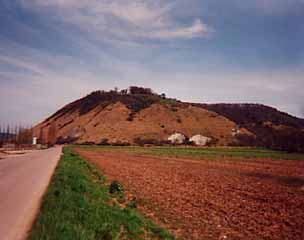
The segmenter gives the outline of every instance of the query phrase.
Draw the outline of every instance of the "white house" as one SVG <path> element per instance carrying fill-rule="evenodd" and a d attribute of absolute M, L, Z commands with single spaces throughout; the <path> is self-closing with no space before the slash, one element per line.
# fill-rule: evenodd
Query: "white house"
<path fill-rule="evenodd" d="M 189 141 L 194 143 L 195 145 L 200 146 L 205 146 L 212 141 L 212 139 L 208 137 L 201 135 L 194 135 L 196 136 L 192 136 L 189 140 Z"/>
<path fill-rule="evenodd" d="M 185 142 L 186 138 L 183 134 L 179 133 L 176 133 L 172 134 L 172 135 L 168 137 L 168 141 L 169 141 L 173 144 L 183 144 Z"/>

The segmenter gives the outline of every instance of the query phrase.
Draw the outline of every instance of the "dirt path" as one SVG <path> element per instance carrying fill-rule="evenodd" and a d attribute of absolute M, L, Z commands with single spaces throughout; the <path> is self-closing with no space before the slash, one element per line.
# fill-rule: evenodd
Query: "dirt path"
<path fill-rule="evenodd" d="M 26 233 L 30 228 L 40 204 L 40 200 L 47 187 L 54 170 L 60 157 L 61 151 L 61 147 L 57 147 L 46 150 L 37 151 L 23 155 L 4 157 L 6 158 L 0 160 L 0 239 L 7 240 L 17 240 L 26 239 Z"/>
<path fill-rule="evenodd" d="M 176 234 L 186 239 L 304 239 L 304 192 L 300 189 L 304 184 L 304 161 L 288 161 L 263 159 L 236 161 L 222 159 L 222 161 L 190 160 L 141 156 L 137 156 L 126 153 L 112 152 L 92 152 L 82 149 L 77 149 L 79 153 L 100 167 L 108 178 L 121 181 L 126 187 L 129 193 L 134 194 L 139 200 L 139 206 L 147 214 L 162 224 L 167 226 Z"/>

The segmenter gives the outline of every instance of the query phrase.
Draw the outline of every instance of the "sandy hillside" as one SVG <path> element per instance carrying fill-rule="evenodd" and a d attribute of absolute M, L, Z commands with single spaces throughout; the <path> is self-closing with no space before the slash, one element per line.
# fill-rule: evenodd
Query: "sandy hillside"
<path fill-rule="evenodd" d="M 147 139 L 166 140 L 172 134 L 176 132 L 180 132 L 190 137 L 196 134 L 200 134 L 211 137 L 217 140 L 219 145 L 225 145 L 233 141 L 232 129 L 236 128 L 236 124 L 226 118 L 215 113 L 198 107 L 194 107 L 190 105 L 185 107 L 174 106 L 156 103 L 145 109 L 135 114 L 129 119 L 131 111 L 127 106 L 120 102 L 116 102 L 105 107 L 99 106 L 83 115 L 76 111 L 62 116 L 53 118 L 41 124 L 35 129 L 35 133 L 39 136 L 40 128 L 44 129 L 44 136 L 47 137 L 47 133 L 52 125 L 56 125 L 56 130 L 57 138 L 63 138 L 77 136 L 77 143 L 88 142 L 100 143 L 101 139 L 107 139 L 111 142 L 123 142 L 134 143 L 135 138 Z M 247 131 L 243 130 L 244 134 Z"/>
<path fill-rule="evenodd" d="M 272 149 L 293 152 L 304 152 L 304 119 L 297 118 L 271 107 L 259 104 L 203 104 L 183 102 L 154 93 L 149 89 L 135 87 L 135 92 L 129 92 L 125 90 L 121 92 L 109 91 L 96 91 L 65 106 L 34 128 L 35 136 L 43 142 L 48 143 L 93 143 L 98 144 L 102 142 L 115 143 L 153 143 L 166 140 L 173 133 L 180 132 L 190 138 L 194 135 L 199 134 L 212 138 L 213 145 L 231 145 L 259 147 L 264 147 Z"/>

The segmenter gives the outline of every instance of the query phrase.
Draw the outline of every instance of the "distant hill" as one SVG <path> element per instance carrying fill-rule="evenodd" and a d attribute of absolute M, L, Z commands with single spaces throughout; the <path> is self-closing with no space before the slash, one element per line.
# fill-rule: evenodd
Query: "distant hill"
<path fill-rule="evenodd" d="M 46 141 L 56 141 L 62 143 L 86 143 L 103 144 L 107 143 L 116 144 L 136 144 L 140 142 L 153 143 L 159 143 L 165 140 L 173 133 L 180 132 L 189 137 L 196 134 L 201 134 L 212 138 L 215 145 L 227 145 L 258 146 L 291 151 L 303 151 L 304 120 L 289 115 L 267 106 L 255 104 L 204 104 L 186 103 L 173 99 L 169 99 L 162 95 L 155 94 L 149 89 L 131 86 L 130 90 L 114 91 L 107 92 L 103 91 L 95 91 L 85 97 L 70 103 L 36 126 L 34 130 L 36 136 Z"/>
<path fill-rule="evenodd" d="M 286 113 L 279 111 L 275 108 L 259 104 L 198 104 L 202 107 L 212 111 L 217 112 L 223 115 L 241 125 L 247 125 L 252 123 L 257 124 L 265 122 L 271 122 L 276 125 L 284 125 L 297 128 L 304 128 L 304 119 L 297 118 L 290 115 Z"/>
<path fill-rule="evenodd" d="M 197 104 L 202 108 L 210 110 L 222 115 L 235 122 L 241 127 L 245 128 L 256 135 L 255 141 L 252 139 L 245 139 L 244 136 L 241 136 L 244 145 L 251 145 L 264 147 L 281 150 L 292 151 L 304 150 L 304 120 L 290 115 L 268 106 L 257 104 Z"/>

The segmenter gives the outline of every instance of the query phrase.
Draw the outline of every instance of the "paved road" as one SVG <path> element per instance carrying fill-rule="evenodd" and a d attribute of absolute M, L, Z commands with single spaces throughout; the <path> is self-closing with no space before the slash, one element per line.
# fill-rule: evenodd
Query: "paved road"
<path fill-rule="evenodd" d="M 40 201 L 48 185 L 52 175 L 60 157 L 62 149 L 61 147 L 56 147 L 45 150 L 37 151 L 23 155 L 11 157 L 4 159 L 0 159 L 0 240 L 21 240 L 26 239 L 26 234 L 30 228 L 33 221 L 38 211 L 40 205 Z"/>

